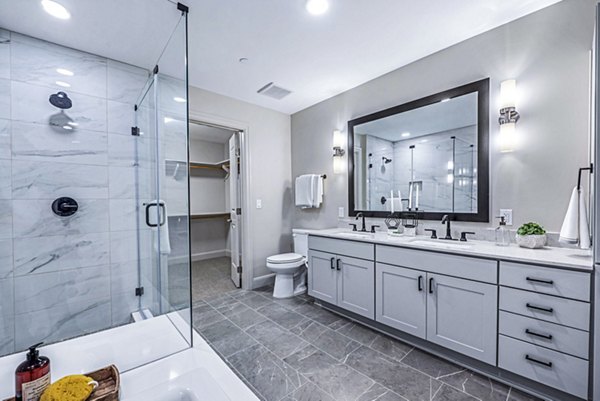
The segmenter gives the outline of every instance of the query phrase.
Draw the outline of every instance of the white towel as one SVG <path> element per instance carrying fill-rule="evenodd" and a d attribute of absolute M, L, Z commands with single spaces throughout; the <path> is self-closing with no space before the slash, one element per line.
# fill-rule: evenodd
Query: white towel
<path fill-rule="evenodd" d="M 303 175 L 296 178 L 295 183 L 295 202 L 296 206 L 303 208 L 308 208 L 313 207 L 313 201 L 314 183 L 311 174 Z"/>
<path fill-rule="evenodd" d="M 171 253 L 171 249 L 169 235 L 168 216 L 166 204 L 163 200 L 159 200 L 157 205 L 163 205 L 164 207 L 157 206 L 159 210 L 161 221 L 161 223 L 164 218 L 164 223 L 161 227 L 160 222 L 156 227 L 152 227 L 152 230 L 160 236 L 160 251 L 158 248 L 158 237 L 155 233 L 154 250 L 159 253 L 164 255 L 168 255 Z M 153 218 L 153 212 L 149 215 Z"/>
<path fill-rule="evenodd" d="M 313 207 L 318 208 L 319 208 L 323 201 L 324 190 L 323 185 L 323 178 L 319 175 L 313 175 L 312 180 L 313 178 L 313 184 L 315 187 L 313 202 Z"/>
<path fill-rule="evenodd" d="M 566 214 L 561 228 L 559 240 L 561 242 L 572 244 L 577 243 L 579 238 L 579 215 L 578 211 L 579 205 L 579 194 L 577 188 L 575 187 L 572 192 Z"/>
<path fill-rule="evenodd" d="M 590 234 L 587 215 L 587 212 L 585 204 L 583 191 L 579 190 L 578 196 L 579 200 L 579 247 L 583 249 L 589 249 L 591 246 Z"/>
<path fill-rule="evenodd" d="M 591 246 L 590 234 L 588 222 L 587 212 L 584 199 L 583 192 L 575 187 L 572 192 L 569 204 L 561 230 L 559 240 L 565 243 L 574 244 L 579 243 L 579 247 L 583 249 L 589 249 Z"/>

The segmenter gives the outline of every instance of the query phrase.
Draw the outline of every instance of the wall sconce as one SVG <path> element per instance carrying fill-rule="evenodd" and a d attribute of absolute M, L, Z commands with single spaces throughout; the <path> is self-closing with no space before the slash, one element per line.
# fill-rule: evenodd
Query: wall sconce
<path fill-rule="evenodd" d="M 501 84 L 500 93 L 501 103 L 500 116 L 498 121 L 500 125 L 500 151 L 504 153 L 513 151 L 516 144 L 516 124 L 519 120 L 520 116 L 516 109 L 516 79 L 503 81 Z"/>
<path fill-rule="evenodd" d="M 333 166 L 334 174 L 341 174 L 344 170 L 344 158 L 345 152 L 344 148 L 345 140 L 343 133 L 339 130 L 335 130 L 333 133 Z"/>

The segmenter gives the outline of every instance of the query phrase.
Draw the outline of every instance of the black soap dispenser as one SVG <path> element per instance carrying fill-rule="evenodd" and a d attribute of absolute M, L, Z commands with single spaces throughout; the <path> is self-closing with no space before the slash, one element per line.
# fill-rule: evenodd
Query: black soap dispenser
<path fill-rule="evenodd" d="M 17 368 L 15 374 L 15 401 L 38 401 L 45 390 L 51 383 L 50 366 L 50 362 L 49 358 L 39 355 L 38 348 L 44 343 L 39 343 L 30 347 L 26 357 L 26 361 L 22 362 Z"/>

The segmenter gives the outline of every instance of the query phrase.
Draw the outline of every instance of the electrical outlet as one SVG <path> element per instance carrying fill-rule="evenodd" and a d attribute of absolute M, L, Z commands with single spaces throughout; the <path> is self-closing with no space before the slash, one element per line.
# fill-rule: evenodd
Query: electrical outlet
<path fill-rule="evenodd" d="M 513 210 L 511 209 L 500 209 L 500 215 L 505 217 L 506 225 L 508 226 L 512 226 L 513 224 Z"/>
<path fill-rule="evenodd" d="M 344 218 L 345 216 L 345 208 L 343 207 L 339 207 L 338 210 L 338 217 L 340 218 Z"/>
<path fill-rule="evenodd" d="M 262 209 L 262 201 L 261 199 L 257 199 L 256 202 L 256 208 L 258 209 Z"/>

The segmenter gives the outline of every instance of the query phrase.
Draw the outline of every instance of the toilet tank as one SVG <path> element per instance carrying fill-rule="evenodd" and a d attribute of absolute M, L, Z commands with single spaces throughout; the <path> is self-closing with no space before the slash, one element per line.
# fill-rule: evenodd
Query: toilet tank
<path fill-rule="evenodd" d="M 294 253 L 296 253 L 306 257 L 308 256 L 308 233 L 301 230 L 293 230 Z"/>

